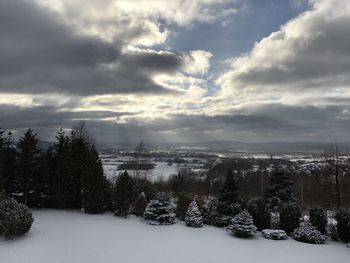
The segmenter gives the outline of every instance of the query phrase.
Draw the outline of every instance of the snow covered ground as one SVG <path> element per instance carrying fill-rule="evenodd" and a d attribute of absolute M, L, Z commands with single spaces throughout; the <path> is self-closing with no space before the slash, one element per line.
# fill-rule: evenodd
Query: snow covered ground
<path fill-rule="evenodd" d="M 285 241 L 275 241 L 262 238 L 259 233 L 252 238 L 241 239 L 233 236 L 224 230 L 209 226 L 199 229 L 189 228 L 180 223 L 170 226 L 153 226 L 145 224 L 137 218 L 122 219 L 115 217 L 111 214 L 99 215 L 89 215 L 77 212 L 48 210 L 34 212 L 35 220 L 32 230 L 25 236 L 19 239 L 8 241 L 0 238 L 0 263 L 108 263 L 112 262 L 129 263 L 158 263 L 162 262 L 171 263 L 175 262 L 194 263 L 219 263 L 229 262 L 252 263 L 271 263 L 275 262 L 292 263 L 314 262 L 321 263 L 335 262 L 340 263 L 350 263 L 350 249 L 344 244 L 329 241 L 324 245 L 315 245 L 302 243 L 289 239 Z"/>
<path fill-rule="evenodd" d="M 154 181 L 161 179 L 168 180 L 171 175 L 177 174 L 179 169 L 186 167 L 193 169 L 191 170 L 199 173 L 207 170 L 202 168 L 205 162 L 201 163 L 195 163 L 191 162 L 193 158 L 183 158 L 189 163 L 181 164 L 174 164 L 170 166 L 167 161 L 155 161 L 153 158 L 148 160 L 155 165 L 154 169 L 147 171 L 141 171 L 142 175 L 146 176 L 149 180 Z M 103 166 L 105 176 L 109 179 L 111 179 L 119 175 L 120 172 L 122 172 L 121 170 L 117 170 L 117 167 L 126 162 L 134 160 L 132 157 L 115 157 L 111 155 L 100 155 Z M 134 175 L 134 171 L 128 170 L 129 175 Z"/>

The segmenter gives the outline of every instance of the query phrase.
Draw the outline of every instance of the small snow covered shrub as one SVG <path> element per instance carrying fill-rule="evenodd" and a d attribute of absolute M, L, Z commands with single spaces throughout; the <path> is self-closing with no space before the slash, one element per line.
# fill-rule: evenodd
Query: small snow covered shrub
<path fill-rule="evenodd" d="M 21 236 L 27 233 L 30 229 L 32 225 L 33 221 L 33 217 L 31 212 L 28 207 L 24 205 L 19 203 L 13 199 L 7 199 L 0 202 L 0 217 L 1 233 L 3 233 L 5 237 L 9 238 L 17 236 Z"/>
<path fill-rule="evenodd" d="M 240 236 L 247 236 L 255 232 L 256 232 L 257 228 L 256 227 L 253 223 L 253 218 L 249 213 L 247 210 L 243 210 L 243 211 L 234 217 L 232 218 L 231 223 L 228 227 L 228 230 Z"/>
<path fill-rule="evenodd" d="M 169 195 L 163 192 L 161 192 L 156 195 L 155 199 L 151 200 L 147 206 L 145 211 L 144 214 L 144 218 L 146 222 L 152 225 L 166 225 L 175 224 L 176 222 L 175 205 L 173 201 L 171 199 Z"/>
<path fill-rule="evenodd" d="M 291 234 L 294 230 L 295 229 L 299 227 L 299 222 L 301 215 L 301 211 L 298 205 L 293 203 L 289 203 L 291 204 L 286 204 L 282 206 L 280 213 L 280 228 L 286 232 L 287 234 Z"/>
<path fill-rule="evenodd" d="M 275 240 L 283 240 L 287 239 L 287 235 L 285 231 L 281 230 L 268 229 L 264 229 L 263 231 L 262 229 L 262 236 L 265 238 Z"/>
<path fill-rule="evenodd" d="M 350 214 L 344 211 L 339 211 L 336 216 L 337 224 L 337 229 L 339 237 L 339 241 L 340 240 L 344 242 L 350 242 Z"/>
<path fill-rule="evenodd" d="M 186 214 L 185 221 L 186 225 L 190 227 L 194 227 L 198 228 L 203 226 L 203 218 L 201 213 L 199 209 L 195 199 L 193 199 L 189 206 Z"/>
<path fill-rule="evenodd" d="M 321 234 L 325 234 L 326 232 L 326 228 L 328 221 L 326 212 L 321 208 L 311 208 L 309 212 L 310 215 L 309 220 L 310 218 L 310 223 L 318 229 L 321 233 Z"/>
<path fill-rule="evenodd" d="M 294 231 L 292 234 L 292 236 L 295 240 L 307 243 L 318 244 L 322 244 L 324 243 L 326 238 L 322 235 L 320 231 L 318 231 L 316 227 L 313 226 L 309 223 L 305 223 L 304 225 L 294 230 Z"/>

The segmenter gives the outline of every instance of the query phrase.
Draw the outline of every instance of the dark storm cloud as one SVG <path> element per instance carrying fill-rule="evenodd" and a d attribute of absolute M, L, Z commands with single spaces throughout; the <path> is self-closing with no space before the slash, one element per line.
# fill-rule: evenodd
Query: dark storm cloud
<path fill-rule="evenodd" d="M 87 120 L 89 130 L 96 139 L 96 143 L 136 142 L 142 138 L 146 141 L 160 142 L 169 141 L 205 141 L 227 139 L 244 141 L 248 140 L 269 141 L 301 140 L 331 142 L 347 140 L 344 130 L 350 130 L 350 106 L 336 106 L 318 107 L 310 106 L 302 107 L 277 104 L 252 107 L 244 114 L 235 112 L 230 115 L 216 115 L 212 116 L 198 115 L 174 115 L 167 118 L 160 118 L 149 120 L 140 120 L 134 117 L 135 113 L 123 112 L 99 111 L 75 112 L 61 111 L 56 108 L 44 106 L 29 108 L 23 108 L 12 106 L 0 105 L 0 111 L 8 114 L 0 116 L 0 128 L 22 130 L 28 127 L 34 127 L 43 139 L 53 138 L 52 136 L 58 127 L 71 128 L 78 124 L 80 120 Z M 122 116 L 128 116 L 128 122 L 111 122 L 103 118 L 117 118 Z"/>
<path fill-rule="evenodd" d="M 182 62 L 181 56 L 168 52 L 159 53 L 146 51 L 120 54 L 122 40 L 110 43 L 96 37 L 81 35 L 66 24 L 54 13 L 25 0 L 2 0 L 0 4 L 0 92 L 29 93 L 33 94 L 51 92 L 59 92 L 82 95 L 143 92 L 147 93 L 160 93 L 170 91 L 153 82 L 149 75 L 156 72 L 173 72 L 181 66 Z"/>
<path fill-rule="evenodd" d="M 82 120 L 88 120 L 92 121 L 107 118 L 117 118 L 123 116 L 131 116 L 135 114 L 131 112 L 96 111 L 64 111 L 54 107 L 46 106 L 42 106 L 30 107 L 30 108 L 6 105 L 0 105 L 0 112 L 5 113 L 0 115 L 0 127 L 8 129 L 22 129 L 32 127 L 41 127 L 45 128 L 56 127 L 62 127 L 71 128 L 75 124 Z"/>

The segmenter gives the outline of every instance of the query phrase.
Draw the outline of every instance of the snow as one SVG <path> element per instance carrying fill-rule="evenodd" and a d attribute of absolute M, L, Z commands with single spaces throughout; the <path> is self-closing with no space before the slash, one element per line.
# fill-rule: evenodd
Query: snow
<path fill-rule="evenodd" d="M 145 224 L 138 218 L 133 217 L 128 219 L 118 218 L 111 214 L 99 215 L 89 215 L 78 212 L 47 210 L 43 211 L 34 211 L 35 220 L 32 229 L 29 234 L 19 239 L 6 241 L 0 238 L 0 263 L 107 263 L 111 262 L 134 263 L 140 262 L 147 263 L 176 263 L 180 262 L 201 263 L 217 263 L 232 262 L 249 263 L 282 262 L 286 263 L 307 262 L 330 263 L 328 262 L 349 263 L 350 253 L 350 248 L 346 248 L 345 244 L 328 241 L 323 245 L 315 245 L 298 242 L 291 239 L 284 241 L 276 241 L 265 239 L 258 233 L 249 238 L 239 238 L 235 237 L 225 230 L 209 226 L 201 228 L 194 228 L 186 227 L 183 222 L 169 226 L 153 226 Z"/>

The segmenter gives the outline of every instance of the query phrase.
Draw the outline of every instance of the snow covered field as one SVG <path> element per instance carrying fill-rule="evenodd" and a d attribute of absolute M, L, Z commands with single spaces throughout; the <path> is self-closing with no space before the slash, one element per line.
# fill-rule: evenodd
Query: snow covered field
<path fill-rule="evenodd" d="M 268 240 L 261 237 L 259 232 L 252 238 L 241 239 L 233 236 L 224 230 L 209 226 L 199 229 L 188 228 L 181 223 L 170 226 L 151 226 L 143 223 L 137 218 L 123 219 L 115 217 L 111 214 L 99 215 L 89 215 L 77 212 L 48 210 L 34 212 L 35 219 L 31 232 L 22 238 L 9 241 L 0 238 L 0 263 L 108 263 L 112 262 L 129 263 L 161 263 L 183 262 L 188 263 L 213 263 L 230 262 L 251 263 L 255 262 L 262 263 L 268 262 L 299 263 L 308 262 L 327 263 L 331 262 L 344 263 L 350 263 L 350 249 L 344 244 L 329 241 L 324 245 L 314 245 L 302 243 L 293 240 L 279 241 Z"/>
<path fill-rule="evenodd" d="M 148 161 L 155 165 L 155 168 L 151 170 L 142 172 L 142 175 L 146 175 L 147 178 L 152 181 L 155 181 L 161 178 L 167 181 L 171 175 L 177 174 L 179 169 L 184 167 L 188 167 L 192 169 L 192 171 L 197 172 L 202 172 L 207 170 L 201 168 L 205 162 L 201 163 L 194 163 L 190 162 L 185 164 L 174 164 L 170 166 L 167 161 L 156 161 L 151 159 Z M 105 176 L 109 179 L 118 176 L 121 170 L 117 170 L 117 167 L 126 162 L 134 160 L 132 157 L 114 157 L 110 155 L 100 155 L 103 166 Z M 134 175 L 134 171 L 128 170 L 129 175 Z M 191 158 L 188 159 L 184 158 L 187 161 L 191 161 Z"/>

